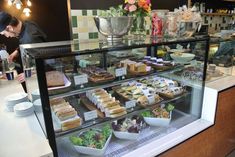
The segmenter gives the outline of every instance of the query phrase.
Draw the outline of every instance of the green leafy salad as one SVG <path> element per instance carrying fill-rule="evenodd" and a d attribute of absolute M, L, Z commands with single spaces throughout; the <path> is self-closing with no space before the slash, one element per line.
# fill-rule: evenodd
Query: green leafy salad
<path fill-rule="evenodd" d="M 99 129 L 91 129 L 88 131 L 84 132 L 78 136 L 72 135 L 74 136 L 70 136 L 70 140 L 74 145 L 81 146 L 89 147 L 98 149 L 102 149 L 104 146 L 106 142 L 110 135 L 111 135 L 112 131 L 109 125 L 105 125 L 103 128 Z"/>

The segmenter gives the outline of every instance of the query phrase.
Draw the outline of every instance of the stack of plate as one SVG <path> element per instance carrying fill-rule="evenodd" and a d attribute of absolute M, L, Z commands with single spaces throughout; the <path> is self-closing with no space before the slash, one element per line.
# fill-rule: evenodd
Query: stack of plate
<path fill-rule="evenodd" d="M 5 104 L 8 111 L 13 112 L 14 110 L 14 106 L 19 103 L 23 102 L 27 102 L 28 100 L 27 94 L 25 93 L 17 93 L 10 95 L 5 98 Z"/>
<path fill-rule="evenodd" d="M 35 89 L 37 90 L 32 91 L 31 95 L 32 97 L 32 102 L 33 102 L 38 99 L 40 98 L 40 94 L 39 89 Z"/>
<path fill-rule="evenodd" d="M 35 111 L 37 112 L 41 112 L 42 110 L 42 106 L 41 99 L 38 99 L 33 102 Z"/>
<path fill-rule="evenodd" d="M 14 111 L 16 116 L 21 116 L 21 117 L 30 115 L 34 112 L 34 108 L 32 103 L 30 102 L 21 102 L 23 103 L 16 104 L 14 107 Z"/>

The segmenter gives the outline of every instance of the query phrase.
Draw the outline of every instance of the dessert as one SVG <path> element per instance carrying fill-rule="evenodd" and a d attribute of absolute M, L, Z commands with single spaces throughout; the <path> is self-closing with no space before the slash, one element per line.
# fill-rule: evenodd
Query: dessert
<path fill-rule="evenodd" d="M 46 72 L 46 76 L 47 86 L 50 87 L 63 86 L 65 85 L 64 80 L 64 74 L 62 72 L 56 71 L 48 71 L 50 72 Z"/>
<path fill-rule="evenodd" d="M 120 66 L 122 67 L 126 67 L 129 72 L 143 73 L 151 71 L 151 67 L 146 65 L 147 64 L 141 63 L 143 62 L 138 62 L 132 61 L 128 59 L 120 61 Z"/>
<path fill-rule="evenodd" d="M 92 66 L 88 66 L 90 67 L 82 68 L 81 67 L 80 72 L 83 73 L 87 74 L 89 78 L 90 81 L 98 83 L 97 82 L 109 81 L 114 79 L 114 76 L 103 69 L 98 67 Z"/>

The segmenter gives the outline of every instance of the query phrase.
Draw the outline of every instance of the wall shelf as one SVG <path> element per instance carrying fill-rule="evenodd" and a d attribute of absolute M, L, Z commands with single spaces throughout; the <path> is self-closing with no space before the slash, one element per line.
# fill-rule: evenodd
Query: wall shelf
<path fill-rule="evenodd" d="M 235 14 L 219 13 L 201 13 L 201 15 L 210 16 L 234 16 Z"/>

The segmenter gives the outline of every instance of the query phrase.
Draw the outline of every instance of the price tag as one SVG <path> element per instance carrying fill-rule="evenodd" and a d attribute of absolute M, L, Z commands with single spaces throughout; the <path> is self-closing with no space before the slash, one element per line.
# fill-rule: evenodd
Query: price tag
<path fill-rule="evenodd" d="M 129 101 L 125 102 L 125 106 L 128 110 L 128 108 L 132 108 L 136 106 L 136 101 L 134 100 Z"/>
<path fill-rule="evenodd" d="M 127 71 L 125 67 L 121 68 L 119 68 L 115 70 L 115 73 L 116 77 L 123 76 L 127 74 Z"/>
<path fill-rule="evenodd" d="M 149 89 L 147 88 L 143 88 L 142 91 L 146 97 L 147 96 L 151 93 L 149 93 Z"/>
<path fill-rule="evenodd" d="M 74 76 L 75 85 L 80 85 L 88 83 L 88 76 L 85 74 L 82 75 Z"/>
<path fill-rule="evenodd" d="M 148 95 L 147 98 L 150 106 L 151 105 L 155 103 L 155 96 L 153 95 Z"/>
<path fill-rule="evenodd" d="M 95 110 L 87 112 L 84 113 L 84 117 L 85 121 L 88 121 L 94 119 L 98 117 L 97 112 L 98 111 Z"/>

